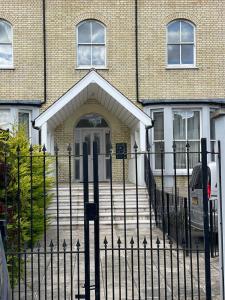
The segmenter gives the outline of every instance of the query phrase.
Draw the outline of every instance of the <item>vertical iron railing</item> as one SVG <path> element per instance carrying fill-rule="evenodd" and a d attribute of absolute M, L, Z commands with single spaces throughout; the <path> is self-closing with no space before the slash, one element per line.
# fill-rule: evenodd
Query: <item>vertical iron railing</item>
<path fill-rule="evenodd" d="M 213 234 L 216 230 L 216 214 L 214 202 L 208 201 L 207 188 L 207 156 L 206 141 L 202 139 L 201 158 L 203 204 L 202 213 L 204 217 L 204 243 L 194 237 L 192 222 L 192 195 L 190 187 L 192 162 L 190 158 L 193 154 L 188 143 L 183 152 L 174 147 L 168 154 L 161 148 L 159 153 L 155 153 L 148 147 L 147 151 L 139 151 L 136 142 L 132 151 L 115 152 L 112 148 L 110 153 L 99 153 L 98 145 L 94 143 L 90 152 L 93 153 L 93 164 L 89 163 L 87 143 L 83 143 L 83 153 L 79 156 L 83 173 L 82 183 L 74 181 L 74 167 L 75 153 L 70 145 L 64 154 L 56 147 L 53 154 L 48 153 L 45 146 L 38 155 L 32 145 L 26 155 L 20 147 L 14 155 L 16 166 L 16 199 L 13 199 L 15 218 L 7 217 L 9 224 L 8 229 L 10 233 L 10 222 L 15 222 L 16 226 L 14 233 L 15 248 L 7 247 L 7 256 L 11 266 L 9 270 L 12 287 L 12 299 L 31 299 L 37 296 L 37 299 L 85 299 L 89 300 L 112 299 L 187 299 L 213 299 L 217 291 L 211 283 L 211 266 L 217 260 L 209 256 L 216 253 L 212 246 L 216 242 Z M 102 169 L 101 164 L 107 154 L 109 158 L 109 175 L 108 182 L 98 182 Z M 39 221 L 44 230 L 37 239 L 35 233 L 37 219 L 35 214 L 36 203 L 43 200 L 43 206 L 39 212 Z M 182 153 L 186 160 L 186 172 L 181 181 L 178 158 Z M 24 229 L 23 216 L 26 207 L 30 218 L 26 224 L 28 237 L 24 240 Z M 165 169 L 165 160 L 173 158 L 173 174 L 168 174 Z M 151 161 L 156 154 L 160 161 L 161 168 L 153 172 Z M 54 183 L 50 189 L 48 185 L 49 162 L 55 168 L 51 173 Z M 37 175 L 34 170 L 38 164 L 40 168 L 39 189 L 37 199 L 36 181 Z M 12 203 L 8 189 L 4 194 L 8 203 Z M 171 176 L 169 181 L 173 188 L 168 188 L 167 176 Z M 141 186 L 143 175 L 147 186 Z M 53 200 L 49 203 L 49 196 L 53 192 Z M 24 168 L 24 161 L 29 168 Z M 144 175 L 142 167 L 144 159 Z M 12 243 L 13 238 L 6 243 Z M 204 271 L 205 279 L 201 276 Z M 24 184 L 25 175 L 27 179 Z M 27 201 L 27 206 L 23 205 Z"/>

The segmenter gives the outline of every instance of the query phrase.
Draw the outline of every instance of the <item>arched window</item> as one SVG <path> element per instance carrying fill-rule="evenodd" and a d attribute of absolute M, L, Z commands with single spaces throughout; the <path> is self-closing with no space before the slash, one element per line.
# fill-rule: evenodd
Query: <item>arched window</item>
<path fill-rule="evenodd" d="M 12 38 L 12 28 L 11 24 L 6 21 L 2 20 L 0 20 L 0 68 L 8 68 L 13 67 L 13 57 Z"/>
<path fill-rule="evenodd" d="M 190 66 L 191 67 L 195 66 L 195 26 L 191 22 L 184 20 L 175 20 L 168 24 L 167 29 L 167 62 L 168 66 L 182 66 L 186 67 Z"/>
<path fill-rule="evenodd" d="M 86 20 L 79 24 L 77 28 L 77 67 L 105 67 L 106 63 L 106 47 L 105 40 L 106 30 L 105 26 L 101 23 L 97 21 L 93 20 Z"/>

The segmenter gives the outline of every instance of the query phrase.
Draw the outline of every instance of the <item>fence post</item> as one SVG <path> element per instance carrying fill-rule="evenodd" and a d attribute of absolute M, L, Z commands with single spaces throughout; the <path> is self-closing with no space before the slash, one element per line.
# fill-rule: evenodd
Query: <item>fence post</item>
<path fill-rule="evenodd" d="M 204 233 L 204 240 L 205 262 L 205 273 L 206 295 L 206 300 L 211 300 L 211 279 L 210 258 L 210 244 L 209 225 L 208 204 L 207 182 L 208 182 L 207 151 L 207 142 L 205 138 L 204 138 L 202 139 L 201 140 L 201 150 L 202 172 L 203 194 L 203 211 Z"/>
<path fill-rule="evenodd" d="M 218 199 L 218 218 L 219 222 L 218 225 L 219 249 L 220 271 L 220 277 L 221 283 L 220 281 L 221 291 L 221 299 L 225 299 L 225 284 L 224 280 L 225 276 L 225 272 L 224 268 L 225 262 L 225 251 L 224 247 L 225 231 L 224 223 L 223 221 L 225 217 L 225 211 L 223 207 L 223 199 L 225 199 L 225 189 L 222 185 L 225 181 L 225 137 L 224 133 L 225 119 L 225 109 L 218 109 L 214 114 L 215 124 L 216 138 L 218 141 L 218 149 L 217 162 L 218 170 L 217 174 L 218 192 L 219 190 Z"/>

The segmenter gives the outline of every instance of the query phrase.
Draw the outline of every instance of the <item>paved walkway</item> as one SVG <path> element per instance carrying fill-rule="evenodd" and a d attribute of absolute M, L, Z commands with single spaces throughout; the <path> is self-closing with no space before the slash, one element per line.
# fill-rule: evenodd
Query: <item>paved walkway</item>
<path fill-rule="evenodd" d="M 148 228 L 140 228 L 140 249 L 139 253 L 136 248 L 137 244 L 137 235 L 135 225 L 131 228 L 127 228 L 127 251 L 124 250 L 124 230 L 120 227 L 113 228 L 114 238 L 114 251 L 111 250 L 111 227 L 101 227 L 101 299 L 112 299 L 113 290 L 112 255 L 114 255 L 114 295 L 116 300 L 123 299 L 167 299 L 200 299 L 205 299 L 204 255 L 200 253 L 198 258 L 195 251 L 192 255 L 192 269 L 191 271 L 190 256 L 185 255 L 184 251 L 179 250 L 177 255 L 176 244 L 172 245 L 172 251 L 167 239 L 165 243 L 165 250 L 163 250 L 163 237 L 162 232 L 155 227 L 150 238 Z M 48 243 L 52 240 L 54 245 L 52 255 L 49 247 L 46 257 L 47 267 L 47 275 L 45 279 L 44 257 L 43 248 L 40 248 L 40 255 L 33 254 L 34 263 L 33 280 L 34 292 L 32 298 L 31 289 L 32 284 L 31 277 L 31 261 L 29 253 L 26 266 L 27 286 L 21 280 L 21 291 L 27 290 L 27 299 L 45 299 L 45 281 L 46 279 L 46 299 L 74 299 L 79 290 L 81 295 L 84 294 L 84 265 L 83 244 L 83 229 L 80 227 L 72 227 L 73 245 L 73 251 L 76 250 L 76 242 L 79 238 L 81 245 L 79 259 L 77 253 L 70 255 L 70 231 L 69 227 L 59 228 L 59 233 L 60 255 L 57 254 L 57 231 L 55 227 L 49 227 L 47 239 Z M 218 258 L 214 258 L 211 265 L 212 271 L 212 283 L 213 299 L 219 299 L 219 279 Z M 91 225 L 90 233 L 91 241 L 91 283 L 94 284 L 94 272 L 93 229 Z M 143 240 L 145 236 L 147 240 L 146 253 L 143 249 Z M 106 235 L 108 251 L 106 253 L 104 249 L 104 239 Z M 134 239 L 134 249 L 132 252 L 130 242 L 133 235 Z M 120 236 L 121 240 L 121 250 L 118 249 L 117 241 Z M 17 288 L 15 288 L 14 299 L 18 299 Z M 62 245 L 65 238 L 66 246 L 64 254 Z M 158 236 L 161 244 L 157 247 L 156 242 Z M 91 293 L 91 300 L 95 298 L 93 290 Z M 26 299 L 23 291 L 20 299 Z M 71 281 L 71 265 L 72 267 L 72 273 L 73 281 Z M 73 290 L 73 297 L 71 298 L 71 287 Z M 138 266 L 138 256 L 140 260 L 139 269 Z M 152 251 L 151 248 L 151 238 L 152 240 Z M 79 268 L 79 279 L 78 276 L 78 266 Z"/>

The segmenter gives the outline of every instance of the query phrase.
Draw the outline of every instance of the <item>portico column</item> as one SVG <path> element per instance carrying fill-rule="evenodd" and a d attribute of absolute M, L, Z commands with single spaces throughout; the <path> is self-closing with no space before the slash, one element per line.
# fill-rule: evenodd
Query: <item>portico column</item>
<path fill-rule="evenodd" d="M 44 144 L 47 149 L 47 151 L 49 150 L 48 147 L 49 146 L 48 143 L 48 129 L 47 122 L 45 123 L 41 126 L 41 141 L 42 147 Z"/>
<path fill-rule="evenodd" d="M 141 121 L 139 124 L 139 141 L 138 150 L 139 152 L 143 152 L 146 151 L 146 131 L 145 126 Z M 138 156 L 138 184 L 143 186 L 145 185 L 144 174 L 144 153 Z"/>

